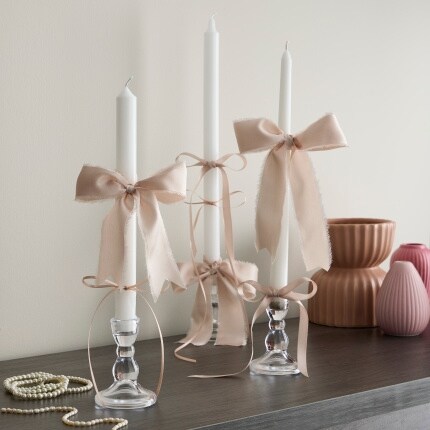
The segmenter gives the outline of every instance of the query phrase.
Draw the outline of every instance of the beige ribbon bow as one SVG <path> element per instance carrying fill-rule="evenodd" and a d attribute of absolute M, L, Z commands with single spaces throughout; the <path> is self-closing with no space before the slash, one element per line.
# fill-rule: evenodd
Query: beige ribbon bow
<path fill-rule="evenodd" d="M 104 220 L 102 227 L 99 263 L 96 282 L 99 283 L 111 277 L 117 285 L 123 286 L 124 250 L 130 245 L 125 234 L 125 227 L 132 214 L 137 211 L 138 222 L 145 245 L 147 270 L 151 291 L 155 302 L 158 298 L 165 280 L 173 282 L 178 286 L 183 287 L 183 282 L 172 253 L 157 201 L 168 204 L 183 200 L 186 196 L 186 168 L 185 163 L 179 162 L 168 167 L 145 179 L 132 184 L 118 172 L 94 166 L 84 165 L 77 180 L 76 189 L 76 200 L 87 202 L 115 198 L 115 204 Z"/>
<path fill-rule="evenodd" d="M 346 146 L 346 140 L 334 114 L 328 114 L 315 122 L 302 132 L 294 136 L 286 134 L 273 122 L 264 118 L 243 120 L 233 123 L 239 148 L 241 153 L 269 150 L 263 169 L 262 174 L 256 212 L 256 242 L 257 250 L 266 248 L 274 259 L 276 255 L 280 235 L 285 196 L 290 182 L 293 200 L 300 233 L 302 250 L 307 271 L 319 267 L 329 270 L 331 263 L 331 251 L 326 222 L 314 170 L 307 151 L 328 150 Z"/>
<path fill-rule="evenodd" d="M 297 345 L 297 361 L 298 367 L 302 374 L 308 377 L 307 362 L 306 356 L 307 352 L 307 345 L 308 327 L 309 321 L 306 309 L 302 303 L 303 300 L 307 300 L 313 297 L 317 291 L 317 285 L 312 279 L 305 277 L 301 277 L 291 282 L 280 289 L 273 288 L 264 286 L 252 280 L 245 281 L 240 284 L 239 289 L 245 300 L 253 302 L 259 301 L 259 304 L 254 313 L 251 324 L 251 355 L 247 364 L 239 371 L 232 373 L 213 375 L 190 375 L 190 377 L 197 378 L 215 378 L 235 376 L 245 371 L 249 366 L 253 358 L 254 350 L 253 327 L 256 321 L 264 312 L 274 297 L 280 297 L 297 303 L 300 309 L 299 318 L 299 325 Z M 293 291 L 305 282 L 309 282 L 312 286 L 312 291 L 309 293 L 297 293 Z M 263 296 L 257 299 L 247 297 L 243 291 L 251 286 Z"/>
<path fill-rule="evenodd" d="M 196 297 L 191 318 L 191 325 L 186 337 L 180 341 L 183 345 L 178 351 L 190 343 L 197 345 L 205 345 L 209 340 L 212 333 L 212 311 L 210 298 L 212 285 L 216 284 L 219 304 L 218 311 L 219 326 L 215 344 L 222 345 L 241 346 L 246 344 L 248 336 L 248 322 L 244 305 L 237 288 L 236 279 L 240 282 L 247 279 L 257 279 L 257 268 L 255 264 L 233 260 L 234 269 L 233 271 L 229 260 L 225 260 L 211 263 L 206 260 L 198 263 L 192 261 L 178 264 L 182 277 L 188 286 L 200 280 L 203 288 L 197 288 Z M 256 295 L 252 287 L 246 287 L 241 294 L 250 300 Z"/>

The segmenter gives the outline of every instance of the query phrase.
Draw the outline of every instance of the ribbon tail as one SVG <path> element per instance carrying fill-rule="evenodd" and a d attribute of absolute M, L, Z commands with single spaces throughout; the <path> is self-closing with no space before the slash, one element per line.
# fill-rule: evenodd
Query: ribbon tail
<path fill-rule="evenodd" d="M 329 271 L 331 263 L 331 249 L 326 220 L 323 209 L 319 190 L 314 170 L 310 158 L 306 151 L 295 150 L 291 158 L 290 175 L 290 181 L 296 216 L 299 229 L 305 266 L 308 271 L 317 268 L 322 268 Z"/>
<path fill-rule="evenodd" d="M 97 283 L 104 282 L 104 280 L 111 278 L 120 286 L 123 278 L 124 250 L 127 245 L 125 235 L 127 223 L 133 219 L 133 206 L 131 209 L 128 207 L 124 198 L 117 197 L 114 205 L 105 218 L 102 225 L 100 248 L 99 261 L 97 277 Z"/>
<path fill-rule="evenodd" d="M 221 173 L 222 177 L 222 199 L 223 203 L 222 208 L 224 225 L 225 239 L 225 244 L 227 253 L 233 270 L 234 250 L 233 229 L 232 222 L 231 207 L 229 185 L 229 180 L 224 168 L 220 168 Z"/>
<path fill-rule="evenodd" d="M 217 336 L 215 345 L 219 345 L 242 346 L 246 345 L 248 336 L 248 322 L 243 301 L 237 290 L 229 281 L 229 280 L 219 273 L 217 278 L 218 290 L 218 319 L 219 323 Z"/>
<path fill-rule="evenodd" d="M 182 279 L 187 287 L 192 283 L 196 275 L 195 274 L 194 267 L 192 261 L 187 261 L 189 262 L 185 262 L 177 263 L 178 269 Z M 184 287 L 180 285 L 175 284 L 174 282 L 170 282 L 170 285 L 175 293 L 179 293 L 184 291 Z"/>
<path fill-rule="evenodd" d="M 212 310 L 211 303 L 209 299 L 212 287 L 211 282 L 199 282 L 199 286 L 197 290 L 191 317 L 190 327 L 187 334 L 180 342 L 186 344 L 192 343 L 193 345 L 200 346 L 205 345 L 210 339 L 212 332 Z"/>
<path fill-rule="evenodd" d="M 309 377 L 307 367 L 307 358 L 306 360 L 307 352 L 307 347 L 308 325 L 308 315 L 306 309 L 303 304 L 299 301 L 297 301 L 300 310 L 299 321 L 298 341 L 297 348 L 297 359 L 298 367 L 301 372 L 304 376 Z"/>
<path fill-rule="evenodd" d="M 271 256 L 273 261 L 275 257 L 278 246 L 282 223 L 284 203 L 287 190 L 288 169 L 287 164 L 287 152 L 285 144 L 272 149 L 268 154 L 265 161 L 262 172 L 256 208 L 256 246 L 258 251 L 262 249 L 267 249 Z"/>
<path fill-rule="evenodd" d="M 204 285 L 199 275 L 198 277 L 198 286 L 199 290 L 203 296 L 205 310 L 203 314 L 203 318 L 201 322 L 199 327 L 195 330 L 193 335 L 191 337 L 187 337 L 182 340 L 184 343 L 179 347 L 174 350 L 175 357 L 181 360 L 193 363 L 196 363 L 196 360 L 191 358 L 186 357 L 179 354 L 179 351 L 185 348 L 194 341 L 194 339 L 198 336 L 204 325 L 206 321 L 207 317 L 208 309 L 207 305 L 208 301 Z M 197 266 L 194 260 L 192 261 L 194 268 L 195 272 L 198 273 Z"/>
<path fill-rule="evenodd" d="M 153 192 L 147 191 L 140 192 L 138 216 L 139 225 L 145 244 L 147 270 L 151 291 L 154 301 L 157 301 L 162 289 L 165 279 L 184 288 L 184 284 L 170 247 L 165 228 L 159 209 L 158 203 Z"/>

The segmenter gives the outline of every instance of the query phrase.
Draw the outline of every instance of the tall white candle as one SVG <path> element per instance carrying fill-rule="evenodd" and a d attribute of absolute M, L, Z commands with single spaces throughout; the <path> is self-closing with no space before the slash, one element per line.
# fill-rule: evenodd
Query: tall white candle
<path fill-rule="evenodd" d="M 209 20 L 208 28 L 204 36 L 204 159 L 213 161 L 219 158 L 219 34 L 216 29 L 214 17 Z M 207 259 L 212 261 L 220 259 L 220 213 L 219 208 L 207 204 L 204 208 L 204 254 Z M 213 169 L 206 174 L 204 181 L 204 197 L 208 200 L 217 201 L 220 197 L 219 174 L 218 169 Z"/>
<path fill-rule="evenodd" d="M 116 144 L 117 170 L 122 174 L 133 184 L 137 181 L 136 164 L 136 123 L 137 99 L 127 86 L 128 82 L 125 87 L 118 96 L 116 100 Z M 135 213 L 127 224 L 125 234 L 129 245 L 125 250 L 124 258 L 123 282 L 124 286 L 136 284 L 136 217 Z M 132 291 L 121 291 L 115 292 L 115 319 L 131 319 L 136 317 L 136 293 Z"/>
<path fill-rule="evenodd" d="M 289 235 L 289 203 L 290 195 L 288 189 L 286 193 L 284 207 L 281 231 L 278 248 L 276 257 L 271 267 L 270 276 L 270 285 L 276 288 L 280 288 L 286 285 L 288 281 L 288 257 Z M 281 69 L 278 123 L 279 127 L 287 133 L 291 133 L 291 88 L 292 66 L 292 61 L 287 44 L 283 53 L 281 61 Z"/>

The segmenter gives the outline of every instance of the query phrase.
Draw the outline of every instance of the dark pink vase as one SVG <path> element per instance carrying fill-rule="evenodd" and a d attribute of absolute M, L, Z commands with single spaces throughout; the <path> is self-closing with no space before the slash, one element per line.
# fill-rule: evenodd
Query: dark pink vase
<path fill-rule="evenodd" d="M 422 279 L 428 294 L 430 297 L 430 249 L 423 244 L 412 243 L 402 244 L 391 256 L 390 266 L 396 261 L 408 261 L 412 262 Z"/>

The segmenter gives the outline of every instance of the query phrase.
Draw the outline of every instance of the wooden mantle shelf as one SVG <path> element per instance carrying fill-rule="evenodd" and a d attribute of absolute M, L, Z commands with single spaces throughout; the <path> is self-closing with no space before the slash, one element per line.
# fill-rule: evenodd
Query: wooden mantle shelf
<path fill-rule="evenodd" d="M 406 338 L 385 336 L 377 329 L 338 329 L 310 324 L 308 351 L 309 379 L 300 375 L 292 377 L 270 377 L 246 373 L 234 378 L 203 380 L 187 378 L 192 373 L 224 373 L 237 370 L 246 362 L 250 351 L 249 346 L 240 348 L 216 346 L 188 347 L 184 353 L 198 360 L 197 364 L 182 362 L 172 356 L 178 337 L 165 338 L 166 368 L 164 382 L 158 403 L 152 407 L 144 410 L 119 411 L 95 409 L 94 392 L 65 396 L 42 402 L 16 400 L 4 392 L 0 391 L 0 407 L 35 408 L 50 405 L 73 405 L 79 409 L 79 416 L 74 419 L 84 420 L 107 416 L 120 416 L 129 419 L 129 429 L 249 429 L 346 429 L 348 423 L 356 422 L 355 428 L 401 428 L 430 429 L 430 409 L 426 406 L 430 401 L 430 327 L 421 336 Z M 9 376 L 38 371 L 78 376 L 89 377 L 86 349 L 69 352 L 0 362 L 0 376 L 2 381 Z M 136 357 L 141 369 L 140 380 L 143 386 L 154 390 L 159 370 L 159 343 L 156 339 L 136 343 Z M 35 416 L 0 415 L 0 429 L 68 429 L 61 422 L 60 412 Z M 111 370 L 115 355 L 114 346 L 93 348 L 93 362 L 99 387 L 106 388 L 112 381 Z M 268 326 L 259 323 L 255 329 L 256 355 L 263 353 L 263 341 Z M 290 336 L 290 352 L 295 355 L 298 320 L 287 320 L 287 331 Z M 110 426 L 95 426 L 103 430 Z"/>

